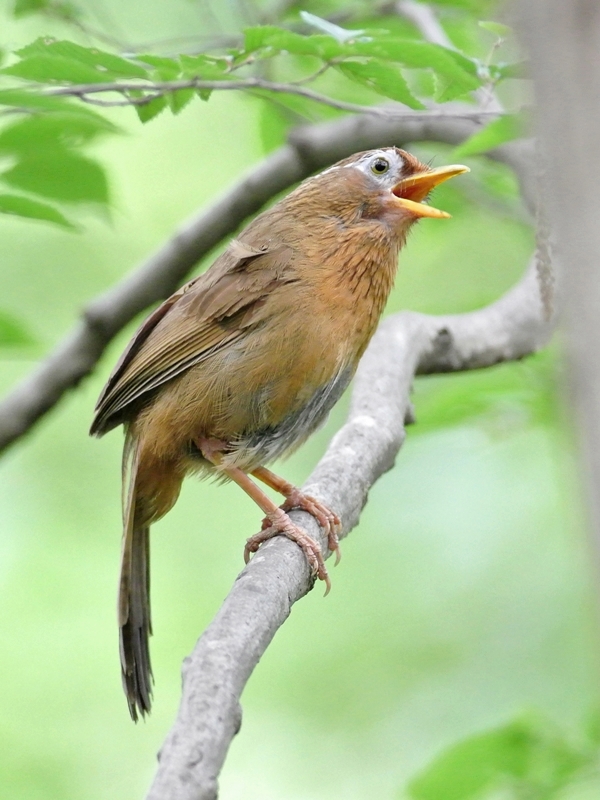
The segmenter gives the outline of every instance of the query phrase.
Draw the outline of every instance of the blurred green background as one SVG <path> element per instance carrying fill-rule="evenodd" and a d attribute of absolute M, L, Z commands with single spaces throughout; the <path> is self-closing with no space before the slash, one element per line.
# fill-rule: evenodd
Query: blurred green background
<path fill-rule="evenodd" d="M 244 719 L 221 776 L 223 800 L 300 800 L 402 798 L 408 781 L 445 747 L 470 734 L 500 726 L 526 710 L 543 715 L 575 740 L 598 702 L 598 622 L 594 568 L 561 386 L 559 346 L 532 358 L 475 374 L 418 379 L 414 394 L 417 419 L 395 466 L 373 489 L 359 526 L 343 544 L 343 557 L 326 600 L 318 590 L 298 604 L 256 670 L 242 698 Z M 2 796 L 32 800 L 118 800 L 142 796 L 154 771 L 156 753 L 174 717 L 180 695 L 180 664 L 215 613 L 241 567 L 244 538 L 258 530 L 261 514 L 236 487 L 188 481 L 176 508 L 152 530 L 153 663 L 156 682 L 153 715 L 134 727 L 120 688 L 115 606 L 120 543 L 120 432 L 96 442 L 86 436 L 95 400 L 133 325 L 110 346 L 97 371 L 7 454 L 0 465 L 0 609 L 0 782 Z M 32 346 L 0 353 L 0 385 L 6 392 L 70 329 L 83 306 L 153 251 L 194 211 L 208 204 L 262 158 L 275 117 L 264 101 L 223 94 L 142 128 L 131 109 L 109 113 L 127 133 L 98 143 L 90 152 L 108 166 L 113 200 L 110 217 L 78 212 L 85 231 L 75 234 L 18 219 L 0 218 L 2 309 L 24 321 L 36 340 Z M 421 222 L 404 252 L 389 311 L 405 308 L 437 313 L 470 310 L 493 300 L 520 276 L 531 254 L 534 239 L 517 202 L 513 180 L 505 171 L 473 158 L 473 175 L 439 190 L 435 204 L 454 213 L 451 222 Z M 135 41 L 182 34 L 199 23 L 198 3 L 104 3 L 105 14 Z M 324 428 L 280 469 L 287 478 L 301 484 L 344 419 L 345 398 Z M 3 15 L 4 42 L 13 47 L 57 26 L 31 17 L 17 23 Z M 598 798 L 598 775 L 567 789 L 564 798 Z M 410 149 L 441 164 L 453 156 L 448 148 L 431 144 Z M 223 3 L 223 27 L 236 18 L 234 4 Z"/>

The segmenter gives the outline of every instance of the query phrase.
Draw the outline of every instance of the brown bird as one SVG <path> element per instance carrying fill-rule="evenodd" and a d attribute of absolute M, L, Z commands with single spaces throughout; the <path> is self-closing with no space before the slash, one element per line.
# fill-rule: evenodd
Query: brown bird
<path fill-rule="evenodd" d="M 349 383 L 381 315 L 394 280 L 398 254 L 413 223 L 421 217 L 441 218 L 450 216 L 421 202 L 436 185 L 469 169 L 459 165 L 431 169 L 406 152 L 392 147 L 353 155 L 309 179 L 251 223 L 205 273 L 183 286 L 148 317 L 128 345 L 99 398 L 90 434 L 101 435 L 122 423 L 126 428 L 123 462 L 123 543 L 118 610 L 123 684 L 132 718 L 150 711 L 152 678 L 148 641 L 151 630 L 149 588 L 149 526 L 173 508 L 186 473 L 216 474 L 234 481 L 248 493 L 266 515 L 261 532 L 247 540 L 245 558 L 273 535 L 285 534 L 303 549 L 313 573 L 330 585 L 320 546 L 291 520 L 286 512 L 295 507 L 310 511 L 327 533 L 329 549 L 338 555 L 339 518 L 335 513 L 265 468 L 266 464 L 296 449 L 324 420 Z M 287 498 L 280 508 L 249 478 L 250 474 Z"/>

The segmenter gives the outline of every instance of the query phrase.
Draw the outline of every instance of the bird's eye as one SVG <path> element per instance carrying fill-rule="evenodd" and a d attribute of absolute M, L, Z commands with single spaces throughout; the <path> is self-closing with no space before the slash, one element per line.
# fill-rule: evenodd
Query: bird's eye
<path fill-rule="evenodd" d="M 374 174 L 379 175 L 385 174 L 390 168 L 390 164 L 388 160 L 382 157 L 376 158 L 371 165 L 371 170 Z"/>

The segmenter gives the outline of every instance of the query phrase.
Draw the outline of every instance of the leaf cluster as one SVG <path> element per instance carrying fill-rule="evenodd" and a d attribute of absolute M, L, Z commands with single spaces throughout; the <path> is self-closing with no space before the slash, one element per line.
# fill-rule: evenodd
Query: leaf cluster
<path fill-rule="evenodd" d="M 10 63 L 0 71 L 0 113 L 8 123 L 0 130 L 0 156 L 8 157 L 8 165 L 0 174 L 0 180 L 12 190 L 0 196 L 0 212 L 38 219 L 73 228 L 63 203 L 109 203 L 108 181 L 101 165 L 83 153 L 86 146 L 102 135 L 117 133 L 119 129 L 104 115 L 91 110 L 88 105 L 131 105 L 144 123 L 168 108 L 176 115 L 197 96 L 206 102 L 213 91 L 234 87 L 293 109 L 289 121 L 314 114 L 315 98 L 301 93 L 307 85 L 317 80 L 326 90 L 316 97 L 335 108 L 337 94 L 365 99 L 367 105 L 384 98 L 414 110 L 423 110 L 433 102 L 443 103 L 461 98 L 468 101 L 472 93 L 485 84 L 513 76 L 515 65 L 486 65 L 469 54 L 425 41 L 413 32 L 401 34 L 382 17 L 378 27 L 346 28 L 302 11 L 303 32 L 271 23 L 247 28 L 237 47 L 217 48 L 215 52 L 166 56 L 139 52 L 120 54 L 98 47 L 84 46 L 73 41 L 42 37 L 15 52 Z M 75 6 L 50 0 L 18 0 L 14 7 L 15 17 L 40 12 L 78 21 L 82 14 Z M 480 150 L 518 133 L 518 124 L 511 118 L 499 120 L 478 144 Z M 273 77 L 284 76 L 272 91 Z"/>

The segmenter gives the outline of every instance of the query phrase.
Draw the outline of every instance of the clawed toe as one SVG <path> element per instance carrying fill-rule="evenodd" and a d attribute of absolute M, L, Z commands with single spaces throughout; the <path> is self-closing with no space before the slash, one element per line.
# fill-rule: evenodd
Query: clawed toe
<path fill-rule="evenodd" d="M 263 522 L 262 530 L 247 540 L 244 552 L 244 559 L 247 564 L 252 553 L 256 552 L 264 542 L 278 535 L 284 535 L 299 546 L 305 555 L 312 574 L 320 580 L 324 581 L 326 585 L 325 596 L 329 593 L 331 586 L 329 575 L 325 565 L 320 546 L 317 542 L 298 526 L 294 524 L 283 510 L 277 508 L 277 512 L 267 516 Z"/>
<path fill-rule="evenodd" d="M 339 545 L 339 534 L 341 531 L 341 521 L 338 515 L 333 512 L 323 504 L 315 498 L 302 492 L 295 488 L 280 508 L 286 512 L 296 509 L 304 510 L 313 516 L 324 530 L 327 536 L 328 546 L 329 550 L 335 554 L 335 566 L 339 563 L 341 557 L 341 553 Z"/>

